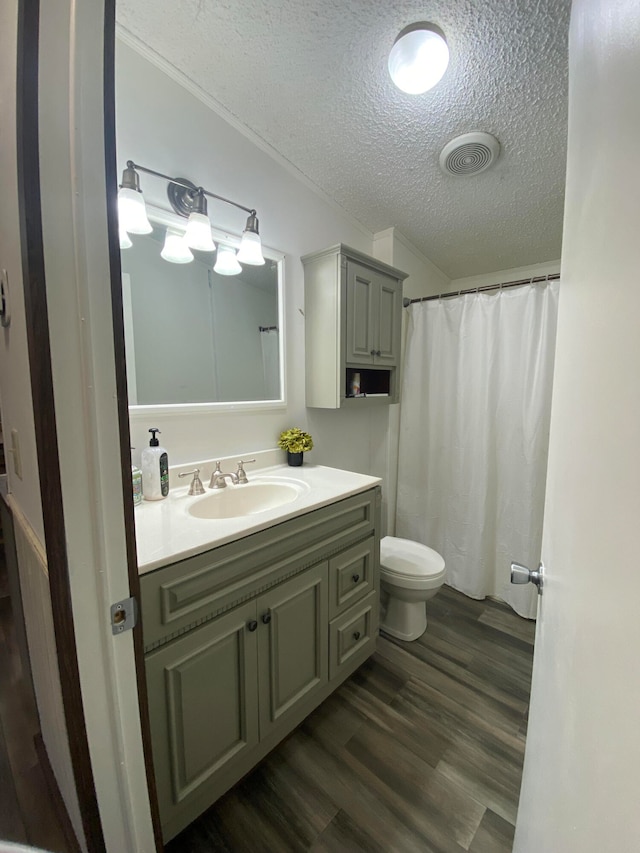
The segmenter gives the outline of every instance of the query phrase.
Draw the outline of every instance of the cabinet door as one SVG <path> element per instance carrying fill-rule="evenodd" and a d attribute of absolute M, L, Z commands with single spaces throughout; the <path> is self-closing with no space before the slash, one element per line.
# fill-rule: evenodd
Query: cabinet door
<path fill-rule="evenodd" d="M 260 693 L 260 737 L 264 738 L 304 702 L 313 700 L 314 694 L 320 691 L 328 681 L 328 562 L 323 562 L 261 596 L 258 602 L 258 617 L 259 629 L 258 658 Z"/>
<path fill-rule="evenodd" d="M 345 359 L 346 363 L 373 364 L 375 350 L 374 343 L 374 316 L 378 284 L 376 280 L 376 274 L 367 268 L 352 261 L 347 261 L 346 274 L 347 302 L 346 315 L 346 346 Z"/>
<path fill-rule="evenodd" d="M 399 364 L 400 341 L 401 335 L 402 286 L 398 280 L 379 275 L 377 291 L 377 309 L 375 313 L 376 321 L 374 325 L 377 337 L 374 342 L 376 354 L 374 361 L 376 364 L 393 366 Z"/>
<path fill-rule="evenodd" d="M 146 661 L 154 760 L 162 824 L 179 822 L 183 814 L 192 820 L 201 808 L 192 813 L 191 799 L 201 801 L 203 794 L 215 781 L 214 776 L 258 743 L 257 684 L 257 631 L 248 628 L 255 621 L 256 603 L 252 601 L 148 655 Z"/>

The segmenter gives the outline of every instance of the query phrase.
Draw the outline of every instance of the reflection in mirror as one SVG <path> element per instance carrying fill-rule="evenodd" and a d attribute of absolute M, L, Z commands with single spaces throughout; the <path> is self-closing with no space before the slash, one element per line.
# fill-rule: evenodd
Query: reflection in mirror
<path fill-rule="evenodd" d="M 163 213 L 161 223 L 151 214 L 153 233 L 146 235 L 131 235 L 131 248 L 122 249 L 123 296 L 129 401 L 132 406 L 157 406 L 183 404 L 277 401 L 282 400 L 279 292 L 279 262 L 268 257 L 264 266 L 243 266 L 237 275 L 219 275 L 212 268 L 220 249 L 214 254 L 193 250 L 193 261 L 169 262 L 161 257 L 168 226 L 177 224 Z"/>

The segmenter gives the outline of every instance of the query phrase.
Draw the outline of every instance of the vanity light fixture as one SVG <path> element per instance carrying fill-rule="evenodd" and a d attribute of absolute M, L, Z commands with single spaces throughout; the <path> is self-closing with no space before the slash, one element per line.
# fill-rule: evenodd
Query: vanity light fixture
<path fill-rule="evenodd" d="M 167 228 L 164 245 L 161 253 L 161 257 L 169 262 L 181 264 L 192 262 L 195 259 L 186 242 L 184 234 L 173 228 Z"/>
<path fill-rule="evenodd" d="M 420 22 L 405 27 L 398 35 L 391 50 L 388 61 L 389 73 L 394 83 L 400 90 L 409 94 L 421 94 L 433 88 L 440 80 L 446 71 L 449 60 L 449 52 L 444 33 L 435 24 Z"/>
<path fill-rule="evenodd" d="M 218 250 L 216 262 L 212 270 L 216 273 L 229 276 L 238 274 L 242 272 L 242 268 L 237 258 L 235 250 L 230 247 L 224 246 L 220 246 Z"/>
<path fill-rule="evenodd" d="M 118 195 L 120 224 L 126 231 L 132 234 L 150 233 L 152 229 L 147 217 L 142 193 L 140 189 L 138 172 L 143 172 L 168 181 L 167 193 L 170 204 L 175 212 L 189 220 L 184 239 L 187 247 L 203 251 L 214 252 L 216 247 L 211 234 L 211 225 L 207 212 L 207 196 L 245 211 L 249 214 L 241 241 L 238 259 L 247 264 L 258 265 L 264 264 L 256 211 L 224 197 L 197 186 L 187 179 L 172 177 L 140 165 L 129 160 L 123 173 L 122 184 Z"/>
<path fill-rule="evenodd" d="M 131 234 L 149 234 L 153 230 L 146 213 L 146 208 L 143 195 L 139 185 L 139 177 L 132 162 L 128 160 L 127 167 L 124 171 L 118 195 L 118 207 L 120 228 Z"/>
<path fill-rule="evenodd" d="M 120 223 L 119 228 L 119 243 L 120 249 L 127 249 L 132 247 L 133 245 L 128 233 Z"/>

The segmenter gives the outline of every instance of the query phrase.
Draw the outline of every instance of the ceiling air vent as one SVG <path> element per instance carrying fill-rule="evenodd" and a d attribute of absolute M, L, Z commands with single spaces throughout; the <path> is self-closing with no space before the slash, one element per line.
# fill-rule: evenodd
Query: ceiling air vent
<path fill-rule="evenodd" d="M 457 137 L 446 144 L 441 152 L 439 160 L 442 171 L 448 174 L 456 176 L 464 176 L 475 175 L 489 168 L 498 157 L 500 152 L 500 143 L 494 136 L 485 132 L 471 132 Z"/>

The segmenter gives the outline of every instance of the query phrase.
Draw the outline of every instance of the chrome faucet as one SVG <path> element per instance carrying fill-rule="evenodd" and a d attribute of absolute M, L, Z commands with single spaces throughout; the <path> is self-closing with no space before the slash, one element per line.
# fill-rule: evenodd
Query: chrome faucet
<path fill-rule="evenodd" d="M 227 487 L 226 479 L 227 477 L 231 478 L 232 484 L 237 485 L 239 481 L 238 475 L 234 473 L 223 473 L 221 470 L 219 461 L 217 461 L 215 469 L 211 476 L 209 484 L 209 489 L 221 489 Z"/>
<path fill-rule="evenodd" d="M 190 485 L 188 493 L 189 496 L 196 495 L 200 495 L 205 493 L 205 490 L 199 476 L 200 470 L 197 468 L 190 472 L 179 473 L 178 475 L 180 478 L 189 476 L 193 476 L 193 479 Z"/>

